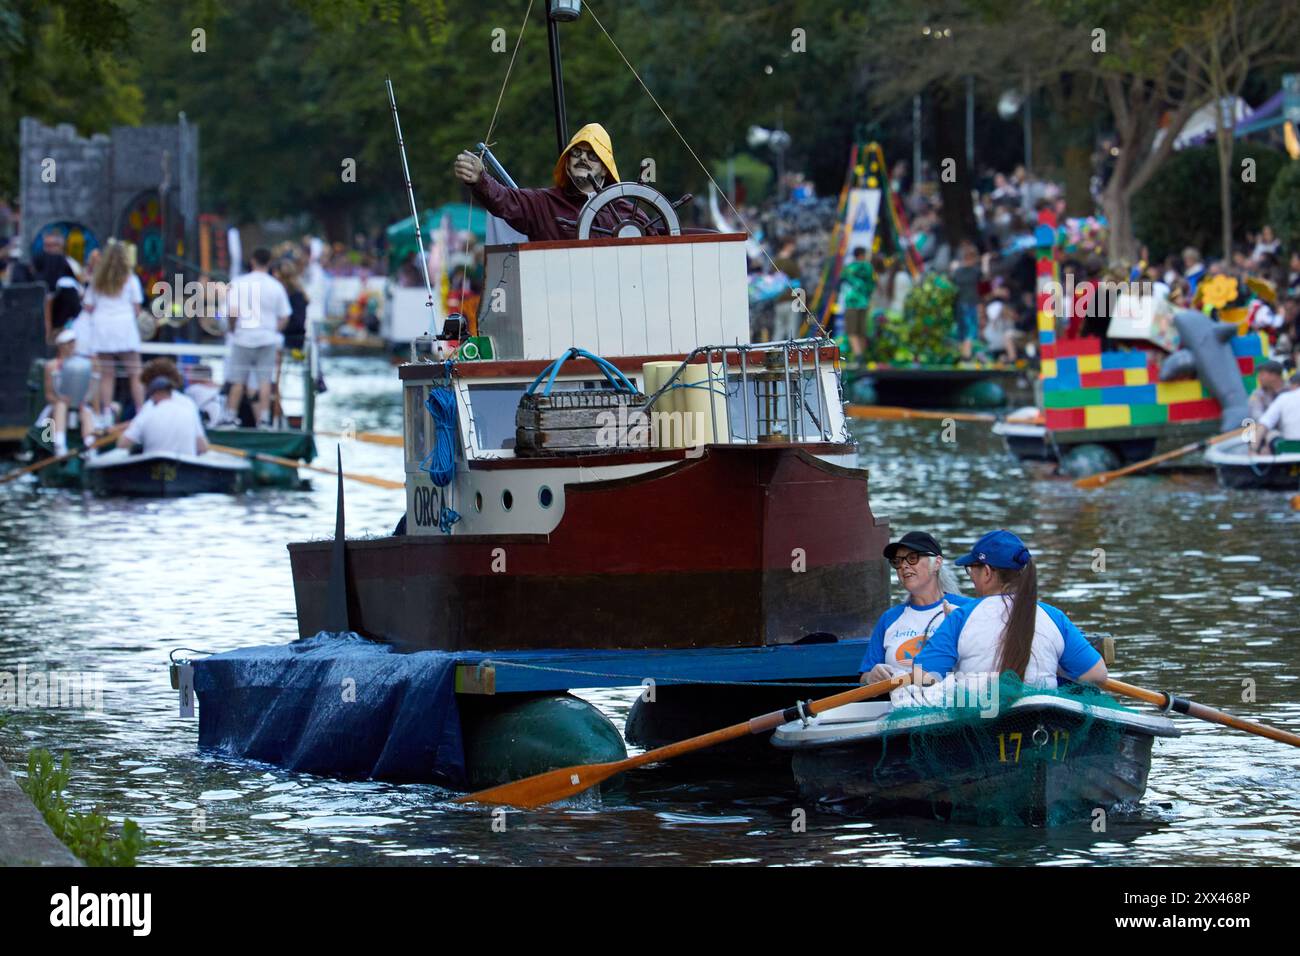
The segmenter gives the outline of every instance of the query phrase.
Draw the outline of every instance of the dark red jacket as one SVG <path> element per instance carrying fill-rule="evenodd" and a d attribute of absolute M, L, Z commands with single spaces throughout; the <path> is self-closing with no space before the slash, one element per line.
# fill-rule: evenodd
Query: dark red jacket
<path fill-rule="evenodd" d="M 570 185 L 564 187 L 511 189 L 484 172 L 477 183 L 470 185 L 474 196 L 491 213 L 534 241 L 553 240 L 572 240 L 576 238 L 576 226 L 559 224 L 557 217 L 576 223 L 580 211 L 588 197 Z M 596 216 L 595 224 L 611 231 L 620 219 L 628 217 L 634 205 L 626 200 L 618 200 L 604 207 Z M 635 208 L 635 219 L 644 228 L 650 219 L 639 208 Z M 664 231 L 661 219 L 651 232 L 656 235 Z M 593 231 L 592 238 L 609 238 L 608 234 Z"/>

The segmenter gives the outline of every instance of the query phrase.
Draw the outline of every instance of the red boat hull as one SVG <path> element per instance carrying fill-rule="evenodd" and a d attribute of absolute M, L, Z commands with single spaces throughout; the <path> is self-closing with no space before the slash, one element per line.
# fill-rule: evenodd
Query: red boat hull
<path fill-rule="evenodd" d="M 776 445 L 716 445 L 702 455 L 644 475 L 607 481 L 566 485 L 566 514 L 550 535 L 407 535 L 346 542 L 349 617 L 352 628 L 365 636 L 410 649 L 485 650 L 568 647 L 597 648 L 691 648 L 795 643 L 818 631 L 846 637 L 865 635 L 888 603 L 888 570 L 881 553 L 889 538 L 888 524 L 874 520 L 868 501 L 867 472 L 829 464 L 798 448 Z M 300 634 L 307 637 L 325 629 L 331 541 L 289 544 Z"/>

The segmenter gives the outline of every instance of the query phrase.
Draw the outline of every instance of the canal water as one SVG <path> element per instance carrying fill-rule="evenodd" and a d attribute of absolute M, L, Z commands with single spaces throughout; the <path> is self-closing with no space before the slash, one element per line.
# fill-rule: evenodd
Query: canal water
<path fill-rule="evenodd" d="M 19 667 L 96 672 L 104 679 L 103 710 L 33 709 L 6 712 L 0 754 L 16 771 L 35 746 L 72 755 L 71 804 L 139 822 L 153 843 L 141 862 L 160 865 L 489 863 L 808 865 L 834 863 L 1267 865 L 1300 863 L 1300 784 L 1294 749 L 1256 737 L 1177 717 L 1183 737 L 1156 742 L 1148 794 L 1140 810 L 1111 818 L 1103 834 L 1086 823 L 1048 830 L 960 827 L 922 819 L 862 820 L 810 810 L 803 828 L 790 781 L 684 780 L 659 770 L 639 771 L 617 792 L 564 809 L 507 814 L 504 833 L 483 809 L 452 807 L 437 787 L 323 779 L 197 752 L 197 719 L 179 717 L 165 664 L 173 648 L 215 651 L 291 640 L 296 634 L 286 541 L 332 535 L 335 485 L 322 475 L 313 490 L 156 502 L 108 501 L 14 484 L 0 487 L 0 671 Z M 1209 475 L 1137 478 L 1088 494 L 1059 481 L 1034 479 L 1009 458 L 983 424 L 961 424 L 947 437 L 938 422 L 856 422 L 876 514 L 889 516 L 895 533 L 926 528 L 954 552 L 986 530 L 1005 526 L 1025 535 L 1039 560 L 1041 589 L 1085 630 L 1115 634 L 1119 656 L 1112 675 L 1140 686 L 1171 689 L 1235 713 L 1294 730 L 1300 726 L 1300 636 L 1297 624 L 1300 517 L 1280 494 L 1221 491 Z M 401 411 L 394 371 L 375 359 L 326 359 L 328 390 L 318 404 L 321 429 L 398 431 Z M 401 493 L 348 483 L 349 534 L 387 534 L 401 514 Z M 352 441 L 344 446 L 344 469 L 398 478 L 401 450 Z M 621 726 L 636 691 L 584 693 Z M 321 461 L 333 464 L 336 440 L 320 438 Z"/>

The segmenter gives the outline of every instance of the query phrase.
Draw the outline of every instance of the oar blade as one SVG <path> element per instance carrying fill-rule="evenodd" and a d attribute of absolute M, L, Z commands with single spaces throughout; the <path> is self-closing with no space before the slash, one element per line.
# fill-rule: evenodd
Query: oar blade
<path fill-rule="evenodd" d="M 625 768 L 625 761 L 573 766 L 550 771 L 460 797 L 453 802 L 511 806 L 524 809 L 535 809 L 577 795 L 613 776 Z"/>

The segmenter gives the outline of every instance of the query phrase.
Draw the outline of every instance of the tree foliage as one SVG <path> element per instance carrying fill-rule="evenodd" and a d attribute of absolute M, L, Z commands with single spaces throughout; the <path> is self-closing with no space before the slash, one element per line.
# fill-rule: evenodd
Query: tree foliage
<path fill-rule="evenodd" d="M 111 125 L 140 123 L 143 117 L 143 99 L 138 83 L 137 64 L 123 56 L 129 39 L 129 11 L 108 0 L 0 0 L 0 158 L 0 195 L 18 192 L 19 119 L 32 115 L 49 124 L 72 123 L 83 134 L 107 130 Z"/>
<path fill-rule="evenodd" d="M 1291 251 L 1300 250 L 1300 161 L 1292 161 L 1285 164 L 1274 181 L 1268 197 L 1268 221 L 1283 244 L 1284 248 Z"/>
<path fill-rule="evenodd" d="M 1155 260 L 1177 254 L 1186 246 L 1195 246 L 1205 254 L 1219 246 L 1220 210 L 1218 193 L 1219 161 L 1214 144 L 1183 149 L 1173 156 L 1134 199 L 1133 208 L 1135 232 Z M 1231 202 L 1235 213 L 1233 227 L 1234 238 L 1241 241 L 1247 231 L 1255 231 L 1269 221 L 1268 199 L 1270 187 L 1287 161 L 1284 155 L 1265 146 L 1238 141 L 1235 146 L 1231 167 L 1241 171 L 1243 161 L 1249 159 L 1254 161 L 1254 180 L 1244 183 L 1239 175 L 1232 176 Z"/>

